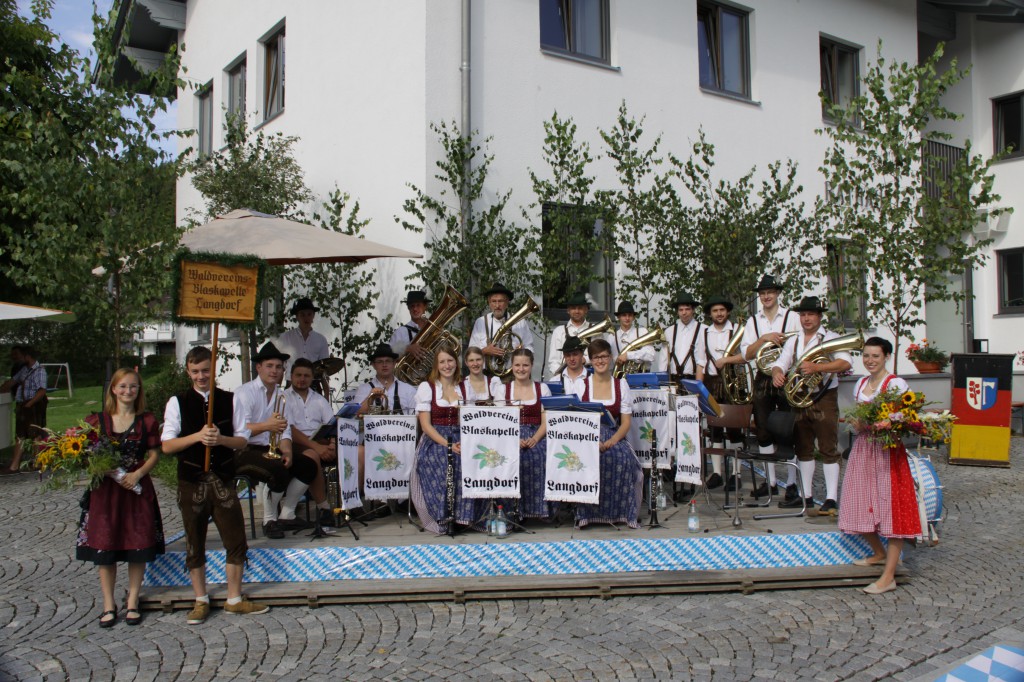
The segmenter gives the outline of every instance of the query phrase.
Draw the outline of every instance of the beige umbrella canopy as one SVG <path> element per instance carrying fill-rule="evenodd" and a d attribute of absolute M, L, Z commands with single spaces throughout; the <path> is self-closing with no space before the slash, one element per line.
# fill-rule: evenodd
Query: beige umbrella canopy
<path fill-rule="evenodd" d="M 24 305 L 5 302 L 0 302 L 0 321 L 25 320 L 31 319 L 43 321 L 62 322 L 74 322 L 77 316 L 72 312 Z"/>
<path fill-rule="evenodd" d="M 224 253 L 258 256 L 269 265 L 283 265 L 309 263 L 358 262 L 381 257 L 422 258 L 422 254 L 406 251 L 364 239 L 343 234 L 248 209 L 236 209 L 188 232 L 181 239 L 179 244 L 193 252 Z"/>

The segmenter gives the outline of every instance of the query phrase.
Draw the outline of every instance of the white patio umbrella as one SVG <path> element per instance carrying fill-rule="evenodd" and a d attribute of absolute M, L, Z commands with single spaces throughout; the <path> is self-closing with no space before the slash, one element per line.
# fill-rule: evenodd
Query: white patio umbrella
<path fill-rule="evenodd" d="M 377 243 L 369 240 L 339 233 L 248 209 L 236 209 L 184 234 L 179 243 L 193 252 L 225 253 L 257 256 L 270 265 L 285 265 L 310 263 L 357 262 L 379 257 L 422 258 L 420 254 Z"/>
<path fill-rule="evenodd" d="M 0 321 L 19 320 L 30 319 L 63 323 L 72 322 L 76 319 L 76 315 L 72 312 L 5 302 L 0 302 Z"/>

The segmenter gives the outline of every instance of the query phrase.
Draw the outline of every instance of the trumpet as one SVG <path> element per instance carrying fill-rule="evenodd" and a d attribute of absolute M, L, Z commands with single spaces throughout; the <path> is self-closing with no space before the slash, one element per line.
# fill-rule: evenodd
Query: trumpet
<path fill-rule="evenodd" d="M 272 411 L 272 416 L 276 418 L 283 418 L 283 413 L 286 402 L 285 394 L 279 386 L 275 388 L 275 396 Z M 271 431 L 269 438 L 269 450 L 264 456 L 270 459 L 280 459 L 281 457 L 278 451 L 281 438 L 281 433 Z"/>
<path fill-rule="evenodd" d="M 371 395 L 369 404 L 367 414 L 372 415 L 383 415 L 389 413 L 389 401 L 386 394 L 382 394 L 378 396 Z"/>
<path fill-rule="evenodd" d="M 862 350 L 864 343 L 864 337 L 859 331 L 824 342 L 805 351 L 789 371 L 783 391 L 788 402 L 794 407 L 800 409 L 809 407 L 820 399 L 828 389 L 833 374 L 817 372 L 805 375 L 800 373 L 800 367 L 804 361 L 821 364 L 829 362 L 832 354 L 837 352 Z"/>
<path fill-rule="evenodd" d="M 522 338 L 512 330 L 514 325 L 541 309 L 540 307 L 531 297 L 527 297 L 526 303 L 514 314 L 509 317 L 498 330 L 491 341 L 492 345 L 501 348 L 506 352 L 501 356 L 487 356 L 486 361 L 486 366 L 493 376 L 497 376 L 503 380 L 511 374 L 511 366 L 506 367 L 508 358 L 513 351 L 522 347 Z"/>
<path fill-rule="evenodd" d="M 761 346 L 758 350 L 755 357 L 755 364 L 758 370 L 763 374 L 770 377 L 772 373 L 772 366 L 778 359 L 781 354 L 783 346 L 788 339 L 796 335 L 799 332 L 788 332 L 781 334 L 782 338 L 779 344 L 768 342 Z"/>

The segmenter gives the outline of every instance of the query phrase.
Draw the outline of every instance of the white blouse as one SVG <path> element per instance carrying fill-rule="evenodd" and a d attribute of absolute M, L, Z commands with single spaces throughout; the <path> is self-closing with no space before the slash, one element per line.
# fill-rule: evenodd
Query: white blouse
<path fill-rule="evenodd" d="M 431 412 L 432 392 L 430 382 L 424 381 L 418 387 L 416 393 L 416 412 Z M 459 406 L 462 399 L 461 390 L 456 386 L 457 401 L 451 403 L 442 397 L 443 388 L 439 380 L 434 385 L 437 403 L 441 407 L 455 407 Z"/>
<path fill-rule="evenodd" d="M 631 391 L 625 379 L 619 379 L 619 392 L 621 397 L 620 404 L 620 414 L 632 414 L 632 398 Z M 582 399 L 585 390 L 585 386 L 590 386 L 590 402 L 596 402 L 606 406 L 614 405 L 614 395 L 610 395 L 608 399 L 598 399 L 593 396 L 593 375 L 587 378 L 585 383 L 577 384 L 576 388 L 576 394 Z"/>

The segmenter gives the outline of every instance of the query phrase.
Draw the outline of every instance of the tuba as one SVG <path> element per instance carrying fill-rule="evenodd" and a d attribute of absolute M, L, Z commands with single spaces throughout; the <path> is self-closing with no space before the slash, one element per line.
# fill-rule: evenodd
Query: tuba
<path fill-rule="evenodd" d="M 811 362 L 821 364 L 828 362 L 832 354 L 837 352 L 862 350 L 865 339 L 860 331 L 827 341 L 806 350 L 789 371 L 783 391 L 788 402 L 794 407 L 800 409 L 809 407 L 820 399 L 828 389 L 833 374 L 816 372 L 808 375 L 801 374 L 799 369 L 802 362 Z"/>
<path fill-rule="evenodd" d="M 641 336 L 626 345 L 621 352 L 626 353 L 654 344 L 665 343 L 664 331 L 660 325 L 654 329 Z M 617 378 L 621 378 L 628 374 L 633 374 L 641 372 L 646 369 L 644 362 L 639 360 L 627 360 L 621 367 L 615 370 L 614 375 Z"/>
<path fill-rule="evenodd" d="M 745 361 L 738 364 L 724 364 L 719 373 L 721 377 L 723 390 L 730 404 L 741 405 L 751 402 L 753 395 L 753 373 L 749 364 Z M 736 354 L 739 349 L 744 333 L 744 325 L 737 324 L 735 332 L 723 350 L 723 358 Z"/>
<path fill-rule="evenodd" d="M 469 306 L 464 296 L 458 292 L 450 285 L 446 285 L 445 292 L 437 307 L 426 321 L 425 325 L 411 342 L 418 345 L 427 352 L 419 359 L 408 353 L 401 357 L 395 367 L 395 376 L 400 380 L 416 386 L 426 379 L 433 365 L 435 355 L 440 350 L 448 350 L 458 357 L 461 347 L 461 342 L 444 328 L 458 315 Z"/>
<path fill-rule="evenodd" d="M 529 296 L 526 303 L 514 314 L 507 318 L 492 338 L 491 344 L 504 350 L 504 356 L 487 356 L 486 367 L 493 375 L 503 380 L 511 374 L 511 366 L 506 367 L 508 358 L 513 351 L 522 347 L 522 340 L 519 335 L 512 331 L 513 327 L 521 321 L 539 310 L 540 306 Z"/>
<path fill-rule="evenodd" d="M 788 339 L 796 335 L 799 332 L 788 332 L 782 334 L 782 338 L 780 344 L 766 343 L 759 348 L 755 357 L 755 364 L 758 370 L 763 374 L 770 377 L 772 373 L 772 366 L 778 359 L 781 354 L 783 346 Z"/>

